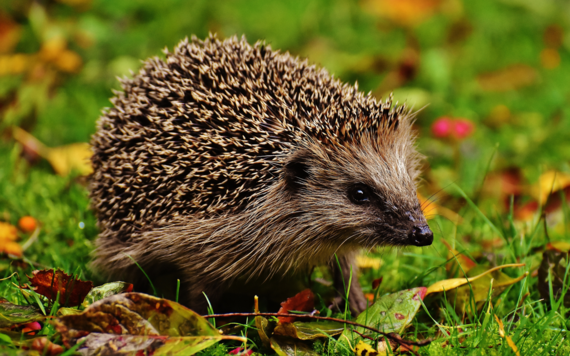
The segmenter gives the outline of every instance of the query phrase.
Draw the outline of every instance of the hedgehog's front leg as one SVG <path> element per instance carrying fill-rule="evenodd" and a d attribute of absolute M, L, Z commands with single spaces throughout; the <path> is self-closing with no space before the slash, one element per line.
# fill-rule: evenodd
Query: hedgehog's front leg
<path fill-rule="evenodd" d="M 334 285 L 338 293 L 343 296 L 346 296 L 346 288 L 348 288 L 350 280 L 350 287 L 348 295 L 349 307 L 353 315 L 356 316 L 366 309 L 368 304 L 360 285 L 358 281 L 358 268 L 356 264 L 356 257 L 354 253 L 346 254 L 347 255 L 338 256 L 338 264 L 335 258 L 333 262 Z"/>

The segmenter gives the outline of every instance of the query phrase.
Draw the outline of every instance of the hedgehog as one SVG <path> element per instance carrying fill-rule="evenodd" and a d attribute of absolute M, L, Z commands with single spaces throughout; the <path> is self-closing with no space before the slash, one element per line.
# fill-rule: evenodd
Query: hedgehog
<path fill-rule="evenodd" d="M 250 45 L 244 37 L 221 40 L 211 35 L 203 41 L 194 37 L 180 41 L 172 53 L 165 48 L 165 60 L 155 57 L 145 61 L 142 69 L 131 78 L 120 78 L 122 88 L 111 100 L 113 107 L 104 109 L 91 142 L 93 151 L 90 195 L 100 231 L 96 244 L 94 266 L 107 276 L 148 285 L 142 271 L 155 283 L 174 277 L 180 282 L 180 302 L 197 311 L 206 312 L 208 303 L 219 305 L 225 294 L 253 280 L 268 288 L 281 284 L 284 276 L 309 274 L 313 267 L 332 265 L 335 285 L 341 292 L 350 275 L 356 273 L 355 255 L 360 251 L 379 246 L 426 246 L 432 243 L 433 235 L 422 212 L 416 191 L 422 157 L 415 148 L 414 111 L 389 99 L 381 101 L 359 91 L 357 85 L 344 84 L 325 70 L 289 54 L 273 50 L 264 41 Z M 367 307 L 359 282 L 353 277 L 349 292 L 350 311 L 357 314 Z"/>

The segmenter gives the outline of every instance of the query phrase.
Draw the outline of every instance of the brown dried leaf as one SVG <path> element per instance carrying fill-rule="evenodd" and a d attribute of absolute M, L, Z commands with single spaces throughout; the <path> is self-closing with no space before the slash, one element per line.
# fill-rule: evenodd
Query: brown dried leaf
<path fill-rule="evenodd" d="M 305 289 L 294 296 L 281 303 L 281 307 L 277 313 L 287 313 L 290 311 L 304 311 L 308 312 L 313 310 L 315 297 L 313 293 L 310 289 Z M 296 319 L 293 317 L 278 317 L 280 323 L 291 323 Z"/>
<path fill-rule="evenodd" d="M 21 33 L 21 26 L 11 19 L 8 15 L 4 13 L 0 13 L 0 53 L 8 53 L 13 50 L 17 43 L 19 42 Z"/>
<path fill-rule="evenodd" d="M 203 317 L 189 309 L 175 302 L 139 293 L 122 293 L 105 298 L 92 304 L 80 314 L 63 316 L 55 320 L 55 328 L 61 335 L 65 346 L 71 347 L 82 339 L 86 341 L 79 350 L 85 354 L 118 354 L 191 355 L 222 340 L 237 340 L 245 343 L 245 338 L 229 335 L 223 335 Z"/>
<path fill-rule="evenodd" d="M 484 91 L 501 92 L 518 89 L 529 86 L 537 82 L 538 78 L 538 74 L 535 69 L 527 65 L 517 64 L 503 69 L 499 71 L 489 73 L 480 75 L 477 79 L 479 84 Z"/>
<path fill-rule="evenodd" d="M 33 271 L 33 277 L 29 277 L 32 288 L 35 292 L 44 296 L 52 301 L 54 301 L 59 291 L 59 303 L 64 306 L 79 306 L 93 287 L 93 283 L 90 281 L 83 281 L 73 278 L 60 270 L 52 270 Z"/>

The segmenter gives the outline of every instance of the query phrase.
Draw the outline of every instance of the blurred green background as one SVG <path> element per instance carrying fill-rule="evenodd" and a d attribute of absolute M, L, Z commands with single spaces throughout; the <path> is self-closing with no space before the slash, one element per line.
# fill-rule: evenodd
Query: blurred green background
<path fill-rule="evenodd" d="M 3 0 L 0 4 L 0 211 L 3 220 L 15 222 L 19 216 L 29 214 L 39 218 L 47 234 L 42 245 L 31 249 L 29 258 L 70 269 L 75 262 L 42 255 L 44 245 L 57 246 L 59 252 L 81 251 L 84 256 L 93 247 L 91 241 L 96 236 L 95 221 L 89 210 L 85 182 L 75 176 L 57 177 L 49 165 L 23 150 L 28 161 L 21 159 L 22 148 L 13 139 L 14 126 L 23 128 L 49 147 L 89 141 L 102 108 L 110 105 L 109 99 L 120 87 L 116 78 L 136 72 L 145 58 L 162 55 L 162 48 L 172 49 L 185 36 L 205 37 L 211 32 L 222 38 L 245 35 L 250 42 L 264 40 L 276 49 L 304 57 L 327 68 L 334 75 L 382 98 L 393 92 L 396 99 L 419 109 L 417 124 L 419 149 L 427 156 L 422 194 L 428 196 L 437 193 L 437 203 L 456 210 L 466 203 L 453 192 L 439 191 L 455 183 L 476 200 L 483 196 L 481 207 L 485 212 L 506 211 L 510 196 L 515 196 L 515 206 L 525 207 L 539 198 L 530 188 L 544 172 L 570 173 L 570 60 L 570 2 L 561 0 L 371 0 L 209 1 L 155 1 L 67 0 L 51 1 Z M 469 133 L 461 137 L 446 136 L 434 131 L 433 124 L 443 118 L 468 122 Z"/>

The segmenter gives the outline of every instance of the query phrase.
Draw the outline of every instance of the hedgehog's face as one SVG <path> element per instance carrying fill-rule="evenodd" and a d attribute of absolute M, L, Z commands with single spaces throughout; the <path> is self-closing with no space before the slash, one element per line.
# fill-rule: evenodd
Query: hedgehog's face
<path fill-rule="evenodd" d="M 403 246 L 407 245 L 424 246 L 431 245 L 434 235 L 428 226 L 418 201 L 414 179 L 415 171 L 414 166 L 403 154 L 381 157 L 376 147 L 366 147 L 360 146 L 356 149 L 350 148 L 337 151 L 334 156 L 320 152 L 300 151 L 286 164 L 284 176 L 288 192 L 304 224 L 308 225 L 314 231 L 319 231 L 333 239 L 338 239 L 341 244 L 357 244 L 367 247 L 378 245 Z"/>
<path fill-rule="evenodd" d="M 433 238 L 433 234 L 428 225 L 422 213 L 419 205 L 415 202 L 404 204 L 392 202 L 396 199 L 389 198 L 391 192 L 384 192 L 377 186 L 373 188 L 371 185 L 358 182 L 346 188 L 346 195 L 351 204 L 356 205 L 358 208 L 349 208 L 349 210 L 358 210 L 370 223 L 363 222 L 363 224 L 356 229 L 361 231 L 360 234 L 366 236 L 367 240 L 381 244 L 426 246 L 431 245 Z"/>

